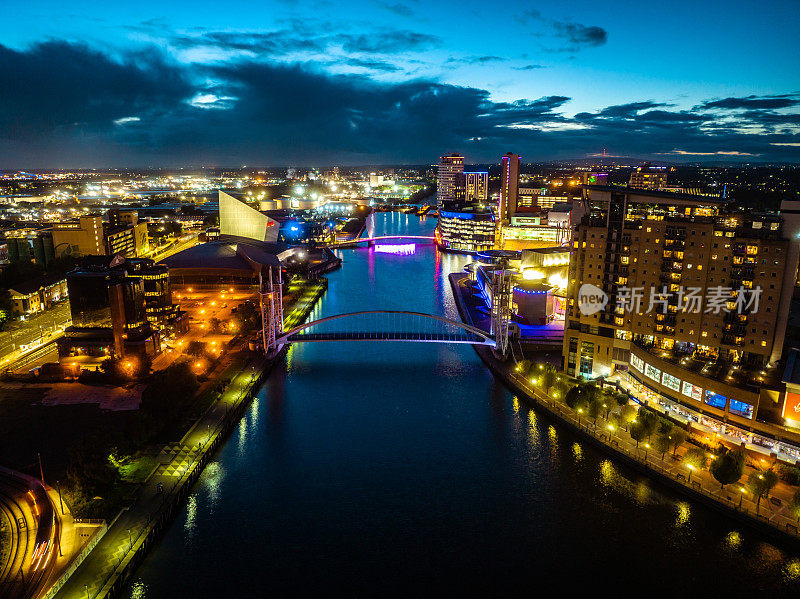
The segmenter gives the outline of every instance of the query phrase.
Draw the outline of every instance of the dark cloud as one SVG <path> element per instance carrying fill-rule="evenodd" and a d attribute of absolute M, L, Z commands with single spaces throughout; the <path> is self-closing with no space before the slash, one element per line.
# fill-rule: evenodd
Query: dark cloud
<path fill-rule="evenodd" d="M 556 21 L 553 24 L 559 36 L 567 39 L 573 47 L 596 46 L 604 45 L 607 41 L 608 35 L 606 30 L 598 26 L 587 26 L 576 23 Z"/>
<path fill-rule="evenodd" d="M 529 65 L 511 67 L 514 69 L 517 70 L 534 70 L 547 68 L 546 66 L 538 64 L 527 64 Z"/>
<path fill-rule="evenodd" d="M 355 58 L 349 58 L 344 61 L 341 64 L 379 71 L 388 72 L 397 72 L 401 70 L 400 68 L 388 62 L 384 61 Z"/>
<path fill-rule="evenodd" d="M 408 17 L 414 16 L 414 12 L 407 4 L 394 3 L 392 4 L 386 3 L 381 5 L 384 9 L 395 14 L 399 16 Z"/>
<path fill-rule="evenodd" d="M 472 56 L 457 58 L 452 57 L 447 60 L 446 63 L 455 63 L 478 64 L 483 64 L 497 62 L 502 62 L 508 59 L 494 55 L 484 55 L 482 56 Z"/>
<path fill-rule="evenodd" d="M 52 41 L 36 45 L 27 51 L 16 51 L 0 45 L 0 81 L 4 81 L 4 91 L 0 95 L 0 138 L 10 139 L 31 138 L 48 135 L 61 128 L 84 128 L 90 131 L 111 126 L 114 120 L 129 117 L 162 114 L 190 96 L 192 88 L 184 71 L 168 64 L 161 55 L 153 50 L 128 54 L 120 62 L 80 44 Z"/>
<path fill-rule="evenodd" d="M 652 100 L 630 102 L 569 116 L 570 97 L 558 94 L 506 102 L 493 101 L 488 90 L 421 79 L 390 83 L 377 81 L 366 75 L 333 75 L 323 72 L 320 64 L 286 65 L 259 58 L 206 64 L 172 65 L 155 51 L 111 57 L 85 46 L 51 41 L 20 52 L 0 46 L 0 76 L 6 84 L 0 99 L 0 164 L 5 168 L 38 167 L 209 164 L 295 164 L 424 163 L 446 151 L 463 151 L 476 161 L 492 161 L 511 148 L 532 160 L 576 157 L 590 154 L 604 147 L 617 154 L 647 157 L 750 156 L 760 159 L 800 160 L 798 129 L 800 117 L 766 108 L 740 111 L 679 110 L 669 104 Z M 389 71 L 394 65 L 379 58 L 333 57 L 330 63 Z"/>
<path fill-rule="evenodd" d="M 700 110 L 718 109 L 729 110 L 735 110 L 744 109 L 748 110 L 771 109 L 777 109 L 788 108 L 800 105 L 800 97 L 794 94 L 788 94 L 784 95 L 760 96 L 753 95 L 742 97 L 729 97 L 724 99 L 705 102 L 694 108 Z"/>
<path fill-rule="evenodd" d="M 597 26 L 589 26 L 573 22 L 546 18 L 538 9 L 528 9 L 516 17 L 522 22 L 538 21 L 551 26 L 554 36 L 567 40 L 569 46 L 555 50 L 560 51 L 568 51 L 573 52 L 585 47 L 594 47 L 606 44 L 608 37 L 608 33 L 604 28 Z"/>
<path fill-rule="evenodd" d="M 172 46 L 181 49 L 209 47 L 225 51 L 239 51 L 266 57 L 277 57 L 296 52 L 325 52 L 332 47 L 341 47 L 345 52 L 354 53 L 385 54 L 422 51 L 440 45 L 441 41 L 437 36 L 407 30 L 383 29 L 368 33 L 341 33 L 333 34 L 319 33 L 331 28 L 323 23 L 312 29 L 305 22 L 289 22 L 285 28 L 269 32 L 229 31 L 211 31 L 207 30 L 172 37 L 168 40 Z"/>

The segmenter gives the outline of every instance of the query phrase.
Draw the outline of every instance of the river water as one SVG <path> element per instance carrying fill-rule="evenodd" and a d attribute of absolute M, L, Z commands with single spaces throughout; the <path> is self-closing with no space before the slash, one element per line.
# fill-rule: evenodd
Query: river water
<path fill-rule="evenodd" d="M 492 378 L 470 347 L 412 343 L 341 342 L 296 344 L 289 351 L 284 368 L 275 369 L 237 429 L 206 470 L 185 507 L 135 575 L 125 597 L 243 597 L 276 595 L 443 595 L 479 591 L 500 595 L 535 594 L 556 590 L 651 596 L 672 592 L 784 595 L 797 594 L 800 560 L 724 516 L 681 498 L 623 467 L 518 401 Z M 381 254 L 373 249 L 343 250 L 343 269 L 329 275 L 330 287 L 310 318 L 371 308 L 406 309 L 457 317 L 446 274 L 464 268 L 466 257 L 438 253 L 432 246 L 418 246 L 412 255 Z M 376 214 L 375 234 L 432 234 L 436 219 L 393 213 Z"/>

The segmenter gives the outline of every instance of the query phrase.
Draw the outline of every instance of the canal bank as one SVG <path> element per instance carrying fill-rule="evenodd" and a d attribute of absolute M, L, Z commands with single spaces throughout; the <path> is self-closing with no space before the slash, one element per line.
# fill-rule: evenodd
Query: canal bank
<path fill-rule="evenodd" d="M 475 351 L 494 376 L 519 397 L 550 416 L 603 451 L 611 455 L 625 464 L 678 492 L 739 520 L 775 541 L 791 544 L 795 548 L 800 547 L 800 536 L 796 519 L 775 511 L 775 505 L 765 500 L 761 504 L 760 509 L 744 504 L 739 484 L 725 490 L 708 475 L 698 472 L 692 481 L 691 473 L 682 468 L 676 455 L 670 455 L 670 461 L 659 460 L 657 451 L 644 451 L 645 447 L 613 433 L 615 429 L 600 416 L 593 423 L 587 418 L 582 418 L 561 400 L 548 395 L 515 372 L 510 363 L 496 358 L 489 347 L 476 345 Z M 465 296 L 465 290 L 469 288 L 461 284 L 468 276 L 460 273 L 455 273 L 448 276 L 460 316 L 465 323 L 475 326 L 477 300 L 470 301 Z M 779 499 L 781 508 L 788 504 L 789 497 Z"/>
<path fill-rule="evenodd" d="M 61 598 L 74 597 L 101 598 L 117 596 L 127 585 L 130 577 L 184 505 L 202 473 L 235 429 L 275 364 L 285 360 L 286 347 L 271 357 L 253 356 L 238 362 L 220 372 L 214 379 L 229 380 L 219 396 L 177 443 L 168 444 L 160 452 L 157 465 L 136 493 L 134 502 L 119 513 L 107 528 L 104 534 L 69 577 L 59 581 L 57 588 L 51 589 L 47 596 Z M 305 320 L 327 288 L 327 279 L 299 281 L 293 286 L 293 305 L 288 309 L 284 320 L 286 326 L 294 326 Z"/>

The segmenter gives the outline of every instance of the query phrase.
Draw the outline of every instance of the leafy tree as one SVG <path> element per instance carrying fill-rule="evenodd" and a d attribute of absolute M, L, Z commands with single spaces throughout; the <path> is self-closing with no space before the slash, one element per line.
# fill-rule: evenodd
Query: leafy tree
<path fill-rule="evenodd" d="M 219 318 L 213 317 L 209 319 L 209 333 L 220 333 L 222 330 L 222 322 Z"/>
<path fill-rule="evenodd" d="M 786 482 L 787 484 L 795 486 L 800 485 L 800 469 L 795 466 L 782 464 L 778 466 L 778 472 L 780 479 Z"/>
<path fill-rule="evenodd" d="M 716 457 L 711 463 L 709 469 L 712 475 L 721 485 L 724 490 L 725 485 L 735 483 L 739 481 L 743 473 L 745 464 L 745 455 L 740 451 L 727 451 Z"/>
<path fill-rule="evenodd" d="M 640 406 L 637 416 L 637 421 L 643 426 L 645 435 L 649 441 L 659 425 L 659 416 L 654 412 L 645 406 Z"/>
<path fill-rule="evenodd" d="M 800 489 L 797 489 L 795 492 L 789 505 L 789 509 L 796 518 L 800 523 Z"/>
<path fill-rule="evenodd" d="M 668 436 L 673 452 L 673 456 L 677 456 L 677 451 L 680 446 L 685 442 L 688 437 L 687 432 L 683 429 L 678 427 L 674 427 L 670 432 Z"/>
<path fill-rule="evenodd" d="M 660 433 L 655 436 L 653 441 L 653 445 L 655 450 L 661 454 L 662 461 L 664 460 L 666 452 L 668 451 L 671 445 L 671 441 L 669 435 L 664 433 Z"/>
<path fill-rule="evenodd" d="M 565 396 L 565 402 L 568 406 L 574 410 L 584 407 L 586 404 L 585 399 L 581 392 L 581 385 L 575 385 L 570 389 Z"/>
<path fill-rule="evenodd" d="M 191 340 L 187 346 L 186 353 L 191 356 L 199 357 L 203 357 L 206 353 L 206 343 L 202 341 L 196 340 Z"/>
<path fill-rule="evenodd" d="M 627 431 L 630 424 L 636 420 L 637 413 L 636 406 L 629 404 L 622 407 L 619 413 L 621 421 L 625 426 Z"/>
<path fill-rule="evenodd" d="M 646 437 L 646 429 L 644 425 L 639 419 L 632 421 L 629 427 L 629 433 L 632 439 L 636 441 L 637 450 L 640 442 Z"/>
<path fill-rule="evenodd" d="M 527 376 L 531 366 L 530 360 L 524 359 L 516 364 L 515 371 L 524 377 Z"/>
<path fill-rule="evenodd" d="M 761 499 L 769 495 L 772 489 L 778 483 L 778 476 L 772 469 L 762 471 L 754 471 L 748 476 L 747 485 L 749 489 L 756 498 L 757 504 L 757 512 L 758 514 Z"/>
<path fill-rule="evenodd" d="M 596 423 L 598 416 L 602 413 L 606 406 L 603 395 L 596 393 L 589 393 L 588 395 L 587 408 L 588 416 L 593 419 L 594 426 L 596 427 Z"/>
<path fill-rule="evenodd" d="M 689 469 L 689 481 L 691 478 L 691 472 L 696 469 L 700 469 L 706 466 L 707 460 L 707 455 L 701 448 L 693 447 L 688 450 L 684 456 L 684 462 Z"/>
<path fill-rule="evenodd" d="M 617 405 L 621 407 L 626 405 L 629 403 L 630 399 L 626 392 L 617 390 L 611 393 L 611 397 L 617 404 Z"/>
<path fill-rule="evenodd" d="M 164 370 L 156 372 L 142 394 L 141 405 L 141 410 L 146 416 L 151 417 L 163 424 L 163 419 L 172 418 L 186 405 L 191 401 L 199 385 L 197 379 L 188 362 L 182 361 L 174 363 Z"/>
<path fill-rule="evenodd" d="M 10 293 L 7 289 L 0 289 L 0 330 L 3 330 L 4 326 L 7 321 L 11 320 L 16 316 L 16 312 L 14 304 L 11 298 Z"/>
<path fill-rule="evenodd" d="M 555 382 L 557 375 L 557 369 L 553 365 L 548 363 L 542 366 L 540 372 L 541 373 L 540 380 L 542 387 L 548 394 Z"/>

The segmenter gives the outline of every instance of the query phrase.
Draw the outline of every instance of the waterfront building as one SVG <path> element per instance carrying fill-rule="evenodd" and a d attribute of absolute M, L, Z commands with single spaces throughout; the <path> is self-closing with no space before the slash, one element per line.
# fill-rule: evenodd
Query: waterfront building
<path fill-rule="evenodd" d="M 470 253 L 493 249 L 495 244 L 495 235 L 496 231 L 495 218 L 490 210 L 459 209 L 455 207 L 444 209 L 440 209 L 435 236 L 437 245 L 442 249 L 459 252 Z"/>
<path fill-rule="evenodd" d="M 633 188 L 658 190 L 666 188 L 668 175 L 666 167 L 653 167 L 648 163 L 632 171 L 630 176 L 629 187 Z M 595 173 L 595 181 L 597 177 Z"/>
<path fill-rule="evenodd" d="M 463 200 L 463 175 L 464 157 L 454 153 L 449 155 L 440 157 L 440 162 L 438 166 L 437 185 L 437 206 L 440 210 L 442 205 L 448 202 L 455 202 Z"/>
<path fill-rule="evenodd" d="M 154 355 L 160 352 L 162 337 L 175 332 L 184 332 L 188 325 L 184 312 L 172 303 L 168 269 L 147 259 L 128 260 L 118 257 L 85 258 L 79 268 L 67 274 L 67 286 L 70 302 L 72 325 L 66 329 L 64 337 L 57 341 L 60 360 L 73 361 L 79 357 L 99 358 L 108 355 Z"/>
<path fill-rule="evenodd" d="M 479 172 L 464 172 L 465 182 L 465 199 L 466 203 L 475 204 L 480 204 L 485 203 L 488 199 L 488 171 Z"/>
<path fill-rule="evenodd" d="M 569 276 L 567 322 L 563 350 L 563 369 L 570 375 L 587 377 L 614 376 L 680 415 L 718 430 L 769 431 L 770 427 L 757 421 L 781 423 L 786 394 L 778 373 L 800 250 L 794 240 L 800 229 L 800 202 L 784 202 L 781 215 L 742 212 L 731 207 L 725 199 L 620 187 L 586 186 L 588 211 L 574 230 Z"/>
<path fill-rule="evenodd" d="M 102 217 L 98 214 L 82 216 L 75 220 L 55 223 L 52 228 L 52 235 L 55 257 L 61 257 L 66 255 L 81 256 L 102 255 L 106 254 Z"/>
<path fill-rule="evenodd" d="M 278 223 L 274 220 L 252 208 L 242 201 L 220 190 L 219 195 L 219 207 L 220 229 L 221 235 L 249 239 L 262 242 L 273 243 L 277 241 L 279 228 Z"/>
<path fill-rule="evenodd" d="M 516 212 L 518 203 L 519 189 L 519 181 L 520 159 L 519 155 L 510 152 L 502 157 L 501 187 L 498 214 L 501 226 L 505 223 L 510 221 Z"/>

